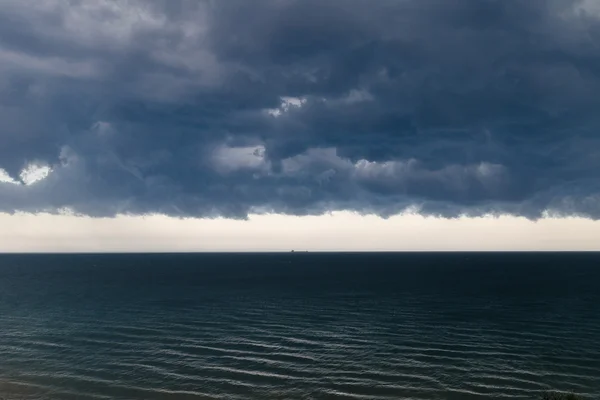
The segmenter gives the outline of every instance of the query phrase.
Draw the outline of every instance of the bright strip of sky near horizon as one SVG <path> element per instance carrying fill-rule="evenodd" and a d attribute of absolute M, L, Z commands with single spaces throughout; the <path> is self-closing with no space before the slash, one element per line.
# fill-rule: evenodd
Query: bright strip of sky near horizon
<path fill-rule="evenodd" d="M 365 216 L 344 212 L 321 216 L 297 217 L 277 215 L 251 215 L 248 221 L 220 219 L 207 220 L 191 219 L 176 219 L 158 215 L 143 217 L 122 216 L 115 218 L 94 218 L 70 216 L 19 214 L 14 215 L 0 214 L 0 252 L 133 252 L 278 251 L 302 250 L 321 251 L 587 251 L 600 251 L 600 222 L 581 218 L 546 218 L 536 221 L 510 216 L 498 217 L 444 219 L 414 215 L 401 215 L 385 219 L 374 216 Z"/>

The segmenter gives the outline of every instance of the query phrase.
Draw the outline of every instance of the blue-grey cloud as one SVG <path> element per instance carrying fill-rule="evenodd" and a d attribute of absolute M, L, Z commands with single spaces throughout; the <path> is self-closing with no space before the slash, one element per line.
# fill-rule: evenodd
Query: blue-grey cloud
<path fill-rule="evenodd" d="M 346 209 L 389 215 L 410 207 L 435 215 L 509 213 L 536 218 L 546 213 L 600 217 L 600 47 L 600 7 L 592 0 L 521 1 L 517 0 L 258 0 L 190 1 L 183 0 L 97 1 L 40 0 L 36 3 L 5 0 L 0 8 L 0 211 L 54 211 L 66 209 L 90 215 L 162 213 L 181 216 L 245 216 L 250 212 L 319 213 L 329 210 Z"/>

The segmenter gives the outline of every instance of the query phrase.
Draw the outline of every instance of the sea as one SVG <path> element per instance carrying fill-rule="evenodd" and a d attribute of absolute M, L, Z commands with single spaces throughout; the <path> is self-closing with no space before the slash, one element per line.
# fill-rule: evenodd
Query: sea
<path fill-rule="evenodd" d="M 600 399 L 600 253 L 295 253 L 263 254 L 110 254 L 0 255 L 0 398 L 5 400 L 70 399 L 146 399 L 151 400 L 232 399 L 538 399 L 543 391 L 554 390 L 577 393 L 584 399 Z"/>

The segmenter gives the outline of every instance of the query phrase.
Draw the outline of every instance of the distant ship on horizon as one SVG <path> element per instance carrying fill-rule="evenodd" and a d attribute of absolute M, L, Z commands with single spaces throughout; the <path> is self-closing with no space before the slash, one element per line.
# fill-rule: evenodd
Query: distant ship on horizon
<path fill-rule="evenodd" d="M 292 250 L 291 249 L 291 253 L 307 253 L 310 251 L 306 250 L 300 251 Z"/>

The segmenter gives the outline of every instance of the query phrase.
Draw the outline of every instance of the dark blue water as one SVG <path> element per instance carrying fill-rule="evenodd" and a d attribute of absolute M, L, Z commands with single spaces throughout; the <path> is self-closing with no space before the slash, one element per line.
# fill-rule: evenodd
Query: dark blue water
<path fill-rule="evenodd" d="M 545 389 L 572 391 L 591 398 L 600 398 L 600 254 L 305 254 L 153 255 L 0 255 L 0 397 L 11 399 L 443 399 L 532 398 Z"/>

